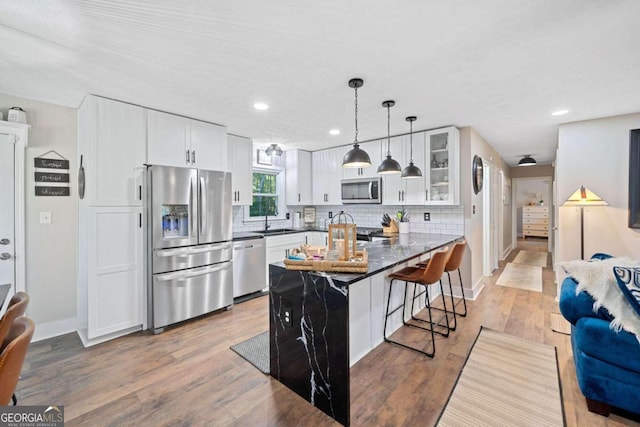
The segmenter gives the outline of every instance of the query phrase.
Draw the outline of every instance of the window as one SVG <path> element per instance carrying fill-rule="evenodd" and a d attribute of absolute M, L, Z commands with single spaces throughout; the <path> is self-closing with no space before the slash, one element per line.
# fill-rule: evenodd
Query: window
<path fill-rule="evenodd" d="M 283 185 L 280 171 L 254 169 L 253 174 L 252 190 L 253 194 L 252 203 L 248 210 L 249 214 L 245 219 L 261 219 L 266 216 L 273 217 L 279 217 L 280 212 L 284 211 L 282 204 L 284 198 L 279 196 L 283 189 Z"/>

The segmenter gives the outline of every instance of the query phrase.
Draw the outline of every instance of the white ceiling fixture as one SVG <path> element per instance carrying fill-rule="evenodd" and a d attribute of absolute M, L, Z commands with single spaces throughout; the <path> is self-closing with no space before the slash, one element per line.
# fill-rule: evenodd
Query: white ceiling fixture
<path fill-rule="evenodd" d="M 254 104 L 254 108 L 257 110 L 267 110 L 269 109 L 269 105 L 265 103 L 259 102 L 255 103 Z"/>
<path fill-rule="evenodd" d="M 282 148 L 277 145 L 278 144 L 271 144 L 265 151 L 265 153 L 269 156 L 282 156 L 283 152 Z"/>
<path fill-rule="evenodd" d="M 559 116 L 567 114 L 570 111 L 566 109 L 561 109 L 563 110 L 561 110 L 556 111 L 550 114 L 553 116 Z"/>
<path fill-rule="evenodd" d="M 329 131 L 329 134 L 333 136 L 341 135 L 339 134 L 341 133 L 339 129 L 333 129 Z"/>
<path fill-rule="evenodd" d="M 640 1 L 563 0 L 519 2 L 517 9 L 505 0 L 480 0 L 464 2 L 411 1 L 401 8 L 392 2 L 375 2 L 330 0 L 294 5 L 283 0 L 241 2 L 230 0 L 179 2 L 168 0 L 126 2 L 54 0 L 46 2 L 5 1 L 0 9 L 2 93 L 77 108 L 87 92 L 226 126 L 231 133 L 252 138 L 257 146 L 267 146 L 276 140 L 285 142 L 290 149 L 315 150 L 348 144 L 348 140 L 326 134 L 330 128 L 351 129 L 353 125 L 352 96 L 341 83 L 357 73 L 367 81 L 367 93 L 402 100 L 402 110 L 421 117 L 417 131 L 450 125 L 473 127 L 513 167 L 525 152 L 535 152 L 538 164 L 548 164 L 554 159 L 558 132 L 558 122 L 550 119 L 549 99 L 579 108 L 570 112 L 572 122 L 639 112 L 640 58 L 630 41 L 637 40 Z M 386 132 L 379 119 L 379 103 L 366 97 L 361 104 L 360 140 L 382 139 Z M 269 114 L 251 114 L 247 107 L 260 100 L 255 96 L 268 96 Z M 391 135 L 406 133 L 405 122 L 391 123 Z M 392 31 L 379 31 L 391 22 L 398 23 Z"/>

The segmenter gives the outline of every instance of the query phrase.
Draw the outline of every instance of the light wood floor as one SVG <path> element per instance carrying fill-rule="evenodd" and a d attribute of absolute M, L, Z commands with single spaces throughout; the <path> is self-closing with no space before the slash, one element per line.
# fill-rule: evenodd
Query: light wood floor
<path fill-rule="evenodd" d="M 20 404 L 56 404 L 65 406 L 66 425 L 101 426 L 217 425 L 250 426 L 333 426 L 338 424 L 276 381 L 260 372 L 230 350 L 230 346 L 268 329 L 268 298 L 262 297 L 235 306 L 232 311 L 215 314 L 168 330 L 159 336 L 138 333 L 84 350 L 78 338 L 73 334 L 31 344 L 17 393 Z M 544 291 L 540 293 L 493 285 L 504 265 L 502 261 L 477 300 L 468 302 L 469 312 L 449 338 L 437 338 L 437 353 L 433 360 L 390 344 L 383 343 L 352 368 L 351 419 L 354 426 L 429 426 L 434 424 L 444 406 L 481 325 L 516 336 L 557 347 L 565 414 L 568 426 L 616 426 L 640 424 L 615 414 L 607 418 L 589 413 L 577 385 L 572 359 L 569 336 L 551 332 L 549 313 L 558 311 L 555 299 L 556 288 L 552 268 L 544 269 Z M 546 240 L 529 239 L 519 243 L 520 249 L 546 251 Z M 518 251 L 514 250 L 506 261 L 512 260 Z"/>

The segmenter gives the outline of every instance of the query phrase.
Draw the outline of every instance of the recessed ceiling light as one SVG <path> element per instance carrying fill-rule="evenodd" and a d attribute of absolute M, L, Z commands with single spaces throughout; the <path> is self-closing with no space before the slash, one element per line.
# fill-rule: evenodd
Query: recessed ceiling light
<path fill-rule="evenodd" d="M 570 111 L 569 110 L 563 109 L 564 110 L 559 110 L 552 113 L 552 116 L 558 116 L 566 114 Z"/>
<path fill-rule="evenodd" d="M 266 110 L 269 108 L 268 104 L 259 102 L 258 102 L 254 104 L 254 108 L 258 110 Z"/>
<path fill-rule="evenodd" d="M 340 134 L 340 130 L 338 129 L 333 129 L 329 131 L 330 135 L 338 135 Z"/>

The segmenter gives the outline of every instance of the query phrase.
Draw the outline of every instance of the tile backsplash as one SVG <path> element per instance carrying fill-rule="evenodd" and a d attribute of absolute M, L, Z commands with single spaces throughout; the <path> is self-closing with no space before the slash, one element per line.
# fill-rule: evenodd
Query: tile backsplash
<path fill-rule="evenodd" d="M 405 212 L 409 215 L 410 232 L 416 232 L 443 234 L 464 234 L 464 206 L 405 206 Z M 402 208 L 398 206 L 372 205 L 354 205 L 316 206 L 316 227 L 323 227 L 326 219 L 330 224 L 329 211 L 336 215 L 343 211 L 351 215 L 357 225 L 369 227 L 381 227 L 382 214 L 386 213 L 393 217 Z M 233 232 L 248 231 L 254 231 L 264 229 L 264 222 L 244 222 L 243 207 L 235 206 L 233 210 Z M 292 227 L 294 220 L 268 220 L 272 228 L 279 228 Z M 293 218 L 295 212 L 302 212 L 302 206 L 287 206 L 287 210 Z M 424 221 L 424 212 L 430 213 L 430 221 Z"/>

